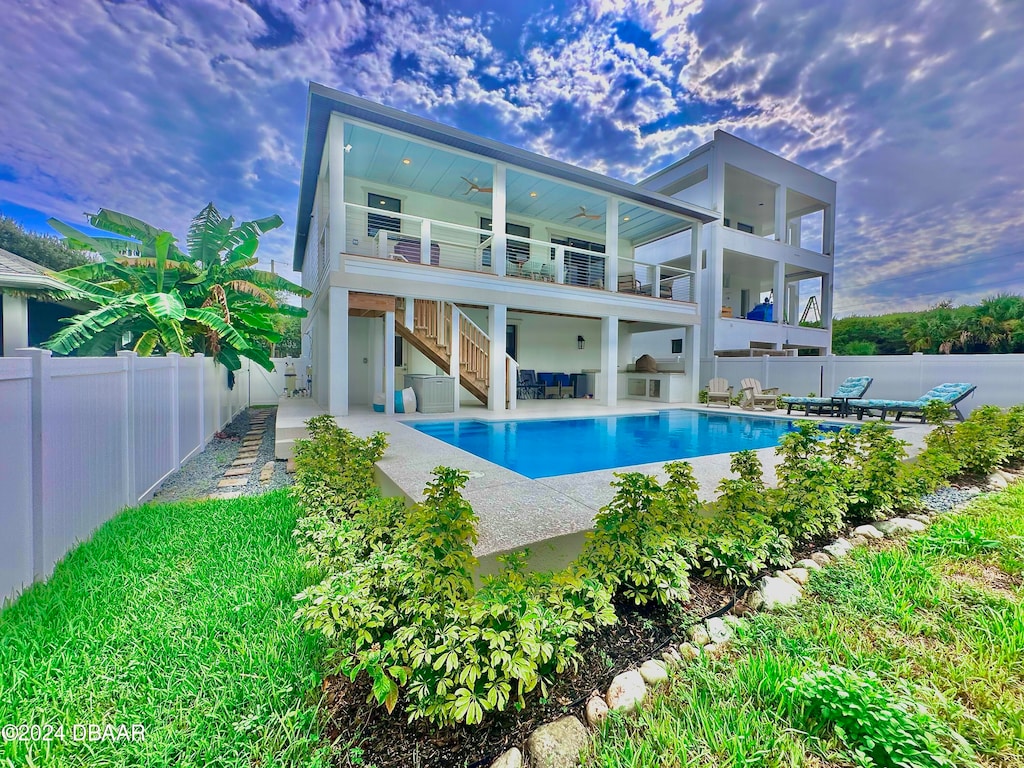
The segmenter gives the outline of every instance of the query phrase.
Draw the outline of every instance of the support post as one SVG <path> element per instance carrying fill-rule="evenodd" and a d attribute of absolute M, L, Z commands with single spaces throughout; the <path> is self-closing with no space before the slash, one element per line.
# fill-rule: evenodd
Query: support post
<path fill-rule="evenodd" d="M 605 241 L 605 255 L 604 288 L 610 291 L 617 291 L 619 246 L 618 228 L 619 224 L 619 207 L 617 199 L 609 197 L 607 203 Z"/>
<path fill-rule="evenodd" d="M 32 551 L 31 555 L 33 578 L 37 580 L 47 577 L 50 564 L 46 562 L 45 531 L 45 521 L 50 484 L 46 465 L 44 461 L 44 434 L 52 434 L 49 429 L 47 408 L 49 395 L 51 351 L 33 348 L 23 348 L 15 352 L 20 356 L 30 357 L 32 361 L 32 374 L 31 387 L 32 391 L 31 410 L 32 435 L 31 444 L 32 490 Z"/>
<path fill-rule="evenodd" d="M 347 230 L 344 181 L 345 177 L 344 122 L 339 115 L 335 114 L 330 117 L 328 132 L 328 198 L 330 207 L 328 224 L 329 240 L 329 257 L 328 262 L 333 270 L 341 270 L 347 242 Z"/>
<path fill-rule="evenodd" d="M 2 310 L 3 322 L 2 326 L 3 346 L 2 352 L 4 356 L 13 356 L 16 350 L 28 347 L 28 306 L 26 298 L 8 293 L 2 293 L 0 297 L 2 304 Z"/>
<path fill-rule="evenodd" d="M 603 386 L 605 406 L 616 407 L 618 398 L 617 391 L 617 382 L 619 350 L 618 316 L 601 317 L 601 375 L 604 379 Z"/>
<path fill-rule="evenodd" d="M 773 303 L 773 322 L 780 325 L 783 323 L 785 303 L 785 262 L 781 261 L 775 263 L 774 268 Z"/>
<path fill-rule="evenodd" d="M 452 303 L 451 330 L 449 365 L 448 375 L 454 378 L 454 394 L 453 411 L 458 412 L 460 408 L 461 398 L 461 311 Z"/>
<path fill-rule="evenodd" d="M 205 356 L 201 353 L 194 353 L 193 358 L 197 360 L 196 364 L 198 368 L 198 401 L 201 405 L 198 409 L 199 447 L 199 453 L 205 448 L 205 437 L 206 433 L 205 416 L 206 407 L 205 406 Z"/>
<path fill-rule="evenodd" d="M 394 414 L 396 382 L 395 377 L 395 311 L 386 311 L 384 317 L 384 348 L 383 352 L 384 378 L 385 414 Z"/>
<path fill-rule="evenodd" d="M 786 243 L 786 207 L 787 188 L 783 185 L 778 185 L 775 190 L 775 209 L 774 213 L 775 241 Z"/>
<path fill-rule="evenodd" d="M 174 458 L 172 470 L 180 469 L 182 462 L 180 447 L 180 399 L 180 365 L 181 357 L 179 353 L 170 352 L 165 356 L 169 362 L 171 385 L 171 400 L 169 404 L 171 413 L 171 420 L 172 428 L 169 437 L 171 444 L 171 451 Z"/>
<path fill-rule="evenodd" d="M 420 263 L 428 266 L 431 262 L 430 256 L 431 248 L 431 220 L 423 219 L 420 224 Z"/>
<path fill-rule="evenodd" d="M 821 278 L 821 299 L 820 303 L 821 323 L 823 329 L 831 329 L 832 325 L 833 303 L 833 282 L 831 273 L 824 273 Z M 831 333 L 829 336 L 829 354 L 831 351 Z"/>
<path fill-rule="evenodd" d="M 507 240 L 506 185 L 506 166 L 501 163 L 495 163 L 492 187 L 492 268 L 495 275 L 502 276 L 507 275 Z"/>
<path fill-rule="evenodd" d="M 122 350 L 116 353 L 118 357 L 123 359 L 126 373 L 125 380 L 126 395 L 124 402 L 124 433 L 123 438 L 125 454 L 125 489 L 126 506 L 134 506 L 140 500 L 136 483 L 135 452 L 135 366 L 137 355 L 134 351 Z"/>
<path fill-rule="evenodd" d="M 565 247 L 562 245 L 555 245 L 555 282 L 562 285 L 565 281 Z"/>
<path fill-rule="evenodd" d="M 689 326 L 685 329 L 684 342 L 687 346 L 687 359 L 686 366 L 689 377 L 690 393 L 689 392 L 690 402 L 697 404 L 701 385 L 700 364 L 701 360 L 700 339 L 700 326 Z"/>
<path fill-rule="evenodd" d="M 703 289 L 703 278 L 701 244 L 702 238 L 702 223 L 696 220 L 691 227 L 690 262 L 690 268 L 693 273 L 692 282 L 692 301 L 698 304 L 698 309 L 702 309 L 706 300 L 702 293 Z M 698 340 L 698 348 L 700 345 Z"/>
<path fill-rule="evenodd" d="M 328 344 L 326 352 L 329 371 L 327 402 L 327 408 L 330 415 L 341 416 L 348 415 L 349 405 L 349 381 L 348 377 L 349 359 L 349 293 L 347 289 L 331 285 L 328 289 Z"/>
<path fill-rule="evenodd" d="M 490 338 L 489 367 L 490 380 L 488 394 L 488 410 L 497 411 L 503 411 L 506 407 L 506 385 L 505 370 L 507 310 L 507 305 L 490 305 L 488 315 L 488 334 Z"/>

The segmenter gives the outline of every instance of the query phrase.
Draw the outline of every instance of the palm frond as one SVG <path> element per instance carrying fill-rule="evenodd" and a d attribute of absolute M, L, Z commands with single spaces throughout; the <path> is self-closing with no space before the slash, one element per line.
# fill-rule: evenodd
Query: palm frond
<path fill-rule="evenodd" d="M 241 333 L 222 317 L 219 312 L 211 307 L 205 307 L 196 309 L 186 309 L 184 318 L 198 323 L 216 332 L 219 338 L 225 341 L 232 346 L 240 349 L 249 345 Z"/>
<path fill-rule="evenodd" d="M 68 319 L 68 324 L 40 346 L 61 354 L 68 354 L 89 342 L 98 334 L 113 324 L 128 319 L 135 314 L 135 309 L 123 301 L 99 307 Z"/>
<path fill-rule="evenodd" d="M 254 284 L 248 281 L 242 280 L 232 280 L 225 284 L 226 287 L 238 292 L 262 299 L 269 307 L 277 307 L 277 301 L 273 294 Z"/>
<path fill-rule="evenodd" d="M 221 252 L 225 248 L 228 235 L 233 224 L 233 218 L 224 219 L 212 202 L 194 217 L 190 225 L 187 237 L 187 246 L 191 258 L 199 261 L 204 267 L 208 267 L 215 263 L 219 262 Z"/>
<path fill-rule="evenodd" d="M 138 355 L 143 357 L 151 355 L 160 340 L 160 334 L 154 329 L 149 329 L 139 336 L 133 349 Z"/>

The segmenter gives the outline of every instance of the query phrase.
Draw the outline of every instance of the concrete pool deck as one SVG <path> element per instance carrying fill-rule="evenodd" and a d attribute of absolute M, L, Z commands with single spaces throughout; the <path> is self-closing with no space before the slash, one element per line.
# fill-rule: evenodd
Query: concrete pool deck
<path fill-rule="evenodd" d="M 463 406 L 458 413 L 388 415 L 367 411 L 336 418 L 339 425 L 362 437 L 378 431 L 388 432 L 388 449 L 378 465 L 385 493 L 403 495 L 418 502 L 435 466 L 450 466 L 466 470 L 470 473 L 464 494 L 479 517 L 477 557 L 513 549 L 560 536 L 590 530 L 595 513 L 613 498 L 612 480 L 614 472 L 637 471 L 657 476 L 660 481 L 668 479 L 660 462 L 555 476 L 533 480 L 432 437 L 402 422 L 469 420 L 498 421 L 645 414 L 676 408 L 708 413 L 790 419 L 784 412 L 744 411 L 740 409 L 689 405 L 652 408 L 648 404 L 630 403 L 609 409 L 591 400 L 522 400 L 515 411 L 495 413 L 481 407 Z M 718 483 L 729 475 L 730 453 L 688 458 L 700 487 L 699 495 L 702 500 L 713 500 Z M 324 412 L 310 399 L 282 398 L 278 412 L 278 430 L 291 438 L 302 436 L 296 431 L 309 416 Z M 915 423 L 896 425 L 900 438 L 909 443 L 908 454 L 915 455 L 923 446 L 924 437 L 932 427 Z M 774 447 L 755 451 L 765 468 L 765 482 L 772 486 L 776 481 L 775 468 L 778 462 Z M 809 418 L 816 420 L 857 424 L 856 419 Z"/>

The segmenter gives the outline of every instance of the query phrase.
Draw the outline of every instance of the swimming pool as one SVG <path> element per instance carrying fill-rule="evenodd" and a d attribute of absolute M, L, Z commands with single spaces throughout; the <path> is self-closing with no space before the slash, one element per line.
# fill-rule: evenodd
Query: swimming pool
<path fill-rule="evenodd" d="M 794 429 L 794 420 L 679 410 L 669 410 L 649 414 L 582 418 L 487 422 L 475 420 L 407 423 L 419 431 L 533 479 L 553 476 L 776 446 L 782 436 Z M 834 430 L 840 426 L 823 424 L 823 428 Z"/>

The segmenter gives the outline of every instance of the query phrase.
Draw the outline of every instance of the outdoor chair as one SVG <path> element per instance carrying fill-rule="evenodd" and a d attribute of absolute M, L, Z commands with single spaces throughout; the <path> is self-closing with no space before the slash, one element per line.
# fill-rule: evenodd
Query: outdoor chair
<path fill-rule="evenodd" d="M 957 407 L 958 403 L 975 391 L 976 386 L 968 383 L 944 383 L 930 390 L 916 400 L 909 401 L 878 399 L 854 399 L 849 401 L 849 408 L 857 414 L 858 420 L 862 420 L 864 415 L 877 411 L 883 422 L 889 412 L 895 413 L 895 420 L 899 422 L 903 415 L 916 416 L 924 423 L 924 409 L 931 401 L 940 401 L 950 405 L 958 421 L 964 421 L 964 416 Z"/>
<path fill-rule="evenodd" d="M 777 400 L 778 388 L 762 388 L 760 381 L 753 378 L 746 378 L 741 380 L 741 407 L 747 410 L 752 410 L 759 407 L 765 410 L 775 410 L 777 406 Z"/>
<path fill-rule="evenodd" d="M 631 293 L 635 294 L 640 293 L 640 281 L 636 279 L 635 274 L 619 274 L 617 278 L 617 292 L 626 293 Z"/>
<path fill-rule="evenodd" d="M 783 397 L 782 401 L 787 405 L 787 415 L 791 414 L 793 406 L 803 406 L 805 415 L 809 415 L 813 412 L 822 416 L 827 409 L 830 415 L 838 415 L 843 416 L 849 414 L 848 402 L 853 399 L 860 399 L 871 385 L 873 377 L 848 377 L 836 390 L 831 397 Z"/>
<path fill-rule="evenodd" d="M 543 397 L 544 387 L 538 382 L 536 372 L 529 369 L 520 369 L 518 373 L 517 392 L 518 399 L 539 399 Z"/>
<path fill-rule="evenodd" d="M 412 263 L 420 263 L 421 258 L 420 241 L 418 238 L 406 237 L 401 237 L 396 240 L 393 248 L 393 252 L 396 259 Z M 431 240 L 430 249 L 430 264 L 438 267 L 440 259 L 440 250 L 439 245 L 435 242 Z"/>
<path fill-rule="evenodd" d="M 711 405 L 715 404 L 720 405 L 724 404 L 727 408 L 731 407 L 732 402 L 733 387 L 729 385 L 728 380 L 724 378 L 714 378 L 709 381 L 707 391 L 707 405 Z"/>

